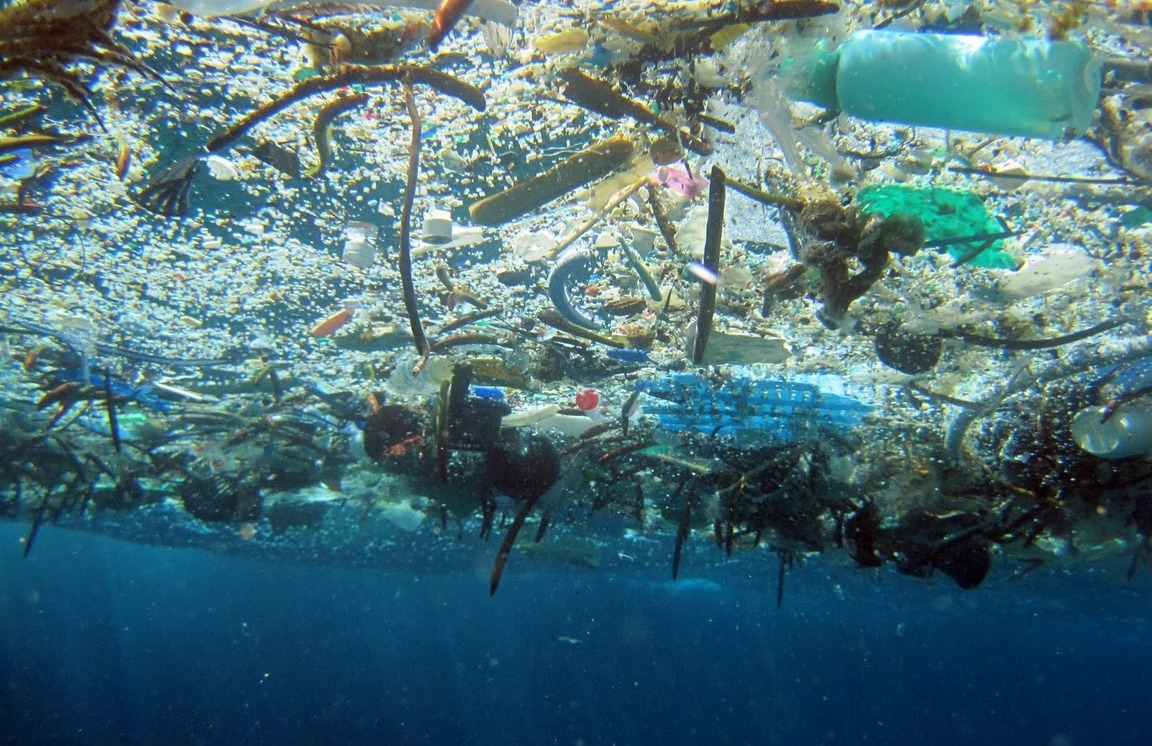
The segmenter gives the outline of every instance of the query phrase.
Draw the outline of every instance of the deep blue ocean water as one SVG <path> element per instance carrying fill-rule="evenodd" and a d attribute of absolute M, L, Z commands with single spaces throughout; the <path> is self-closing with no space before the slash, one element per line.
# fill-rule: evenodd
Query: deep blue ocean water
<path fill-rule="evenodd" d="M 425 575 L 257 563 L 196 551 L 142 546 L 46 527 L 29 559 L 20 559 L 21 524 L 0 524 L 0 737 L 4 744 L 144 744 L 148 743 L 601 744 L 1146 744 L 1152 741 L 1147 674 L 1152 665 L 1148 592 L 1094 578 L 1072 579 L 1047 571 L 963 593 L 941 577 L 928 583 L 886 572 L 831 571 L 817 561 L 798 567 L 789 576 L 783 608 L 777 610 L 771 568 L 761 577 L 690 577 L 674 583 L 648 573 L 626 575 L 576 571 L 539 575 L 523 562 L 512 566 L 497 597 L 489 599 L 484 574 Z"/>

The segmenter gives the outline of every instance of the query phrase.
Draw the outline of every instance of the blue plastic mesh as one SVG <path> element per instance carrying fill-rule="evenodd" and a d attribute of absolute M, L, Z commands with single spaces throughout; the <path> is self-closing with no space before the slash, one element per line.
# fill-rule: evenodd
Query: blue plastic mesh
<path fill-rule="evenodd" d="M 821 425 L 846 430 L 859 424 L 873 407 L 846 396 L 823 392 L 814 383 L 750 378 L 732 378 L 717 387 L 694 374 L 682 373 L 657 380 L 638 382 L 638 389 L 656 399 L 644 402 L 644 412 L 658 422 L 661 429 L 672 431 L 696 431 L 709 434 L 716 431 L 728 436 L 747 432 L 767 432 L 784 439 L 796 438 Z"/>

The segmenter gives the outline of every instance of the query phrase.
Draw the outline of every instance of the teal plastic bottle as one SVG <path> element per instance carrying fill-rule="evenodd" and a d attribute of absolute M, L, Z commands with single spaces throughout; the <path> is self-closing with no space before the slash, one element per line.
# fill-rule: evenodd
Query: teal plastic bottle
<path fill-rule="evenodd" d="M 852 116 L 871 121 L 1060 140 L 1082 135 L 1089 125 L 1100 95 L 1101 67 L 1093 52 L 1083 44 L 1067 41 L 995 39 L 979 36 L 867 30 L 856 32 L 832 51 L 818 51 L 785 72 L 789 92 L 797 99 L 840 110 Z"/>

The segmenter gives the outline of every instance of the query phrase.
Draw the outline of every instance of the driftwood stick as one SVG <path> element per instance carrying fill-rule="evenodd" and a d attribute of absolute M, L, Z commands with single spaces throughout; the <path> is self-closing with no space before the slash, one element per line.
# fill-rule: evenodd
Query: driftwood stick
<path fill-rule="evenodd" d="M 421 322 L 412 271 L 411 246 L 411 229 L 412 215 L 419 170 L 422 119 L 417 109 L 411 81 L 406 78 L 403 83 L 405 99 L 412 124 L 407 180 L 402 209 L 399 236 L 399 271 L 401 279 L 403 299 L 416 349 L 423 361 L 431 351 Z"/>
<path fill-rule="evenodd" d="M 725 203 L 725 175 L 719 167 L 713 166 L 710 176 L 708 211 L 704 252 L 704 265 L 713 275 L 718 275 Z M 703 362 L 706 345 L 711 331 L 717 298 L 717 287 L 714 280 L 702 282 L 700 305 L 692 354 L 693 364 L 699 364 Z"/>

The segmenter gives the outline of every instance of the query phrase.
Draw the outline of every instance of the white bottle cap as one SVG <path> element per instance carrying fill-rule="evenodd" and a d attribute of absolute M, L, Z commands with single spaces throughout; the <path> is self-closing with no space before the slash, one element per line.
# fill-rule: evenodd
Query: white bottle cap
<path fill-rule="evenodd" d="M 452 214 L 448 211 L 433 208 L 427 212 L 423 222 L 422 231 L 422 238 L 425 243 L 440 244 L 451 242 L 453 234 Z"/>

